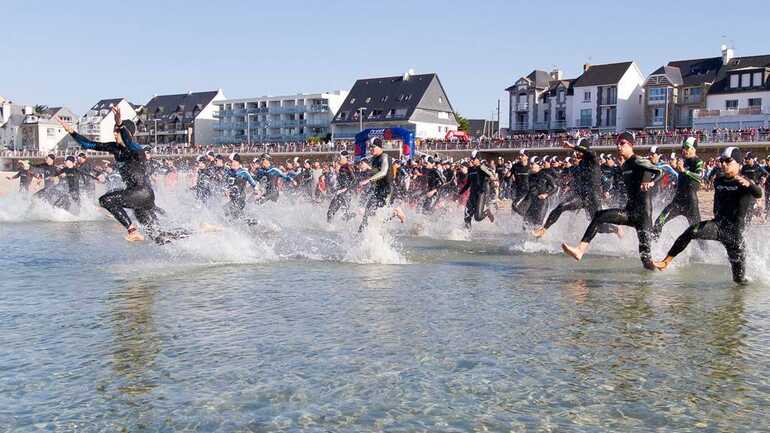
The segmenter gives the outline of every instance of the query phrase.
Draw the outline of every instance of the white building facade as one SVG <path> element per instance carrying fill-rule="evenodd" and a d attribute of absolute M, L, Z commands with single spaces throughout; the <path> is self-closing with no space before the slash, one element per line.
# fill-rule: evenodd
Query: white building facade
<path fill-rule="evenodd" d="M 99 142 L 109 142 L 114 140 L 113 132 L 115 124 L 114 117 L 111 111 L 113 107 L 118 107 L 121 112 L 122 119 L 126 119 L 135 121 L 137 116 L 134 106 L 128 102 L 125 98 L 110 99 L 100 100 L 85 114 L 81 117 L 77 132 L 91 140 Z"/>
<path fill-rule="evenodd" d="M 213 143 L 224 144 L 237 144 L 267 142 L 303 141 L 314 137 L 322 139 L 331 134 L 331 121 L 347 95 L 347 91 L 338 90 L 336 91 L 280 96 L 270 96 L 236 99 L 228 99 L 217 101 L 214 116 L 218 121 L 214 126 L 216 136 Z"/>
<path fill-rule="evenodd" d="M 584 72 L 574 83 L 573 90 L 572 114 L 570 128 L 577 129 L 589 129 L 613 131 L 642 128 L 644 124 L 644 111 L 643 88 L 645 77 L 635 62 L 625 62 L 623 63 L 596 65 L 586 65 Z"/>
<path fill-rule="evenodd" d="M 42 113 L 32 113 L 32 108 L 27 106 L 23 124 L 20 126 L 21 136 L 21 145 L 19 149 L 42 152 L 51 152 L 57 150 L 64 150 L 70 148 L 78 147 L 77 143 L 70 136 L 59 123 L 57 119 L 60 119 L 71 127 L 76 128 L 78 116 L 69 109 L 61 107 L 50 108 Z"/>

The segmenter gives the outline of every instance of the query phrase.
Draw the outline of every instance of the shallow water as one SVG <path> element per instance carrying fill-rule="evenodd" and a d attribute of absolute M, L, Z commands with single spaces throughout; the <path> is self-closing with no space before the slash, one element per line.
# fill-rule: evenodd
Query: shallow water
<path fill-rule="evenodd" d="M 411 214 L 406 227 L 378 222 L 361 237 L 352 235 L 357 221 L 326 225 L 322 210 L 308 205 L 271 205 L 255 211 L 262 222 L 256 229 L 202 234 L 164 247 L 123 242 L 118 226 L 93 210 L 74 220 L 42 211 L 14 213 L 22 202 L 6 197 L 0 207 L 1 272 L 0 286 L 0 431 L 202 431 L 206 432 L 513 431 L 647 432 L 654 431 L 767 431 L 770 414 L 770 289 L 767 276 L 766 233 L 757 228 L 752 243 L 751 286 L 733 286 L 723 253 L 714 246 L 704 253 L 695 246 L 672 271 L 657 274 L 643 271 L 634 253 L 633 233 L 618 243 L 613 236 L 600 236 L 591 254 L 578 264 L 557 253 L 561 236 L 573 242 L 586 225 L 582 216 L 566 218 L 545 241 L 535 241 L 518 232 L 517 223 L 502 215 L 497 225 L 477 224 L 472 237 L 459 228 L 460 214 L 456 210 L 428 219 Z M 179 217 L 174 224 L 193 223 L 212 217 L 204 211 L 182 213 L 184 198 L 165 197 L 161 204 Z M 655 255 L 662 254 L 681 225 L 668 231 Z"/>

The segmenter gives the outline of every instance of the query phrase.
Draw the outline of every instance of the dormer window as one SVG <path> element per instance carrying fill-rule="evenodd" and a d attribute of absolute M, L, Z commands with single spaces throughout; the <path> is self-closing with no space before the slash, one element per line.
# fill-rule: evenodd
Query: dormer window
<path fill-rule="evenodd" d="M 730 88 L 738 88 L 739 86 L 739 81 L 740 77 L 739 74 L 732 74 L 730 77 Z"/>
<path fill-rule="evenodd" d="M 356 100 L 356 98 L 351 98 L 349 103 L 352 104 L 354 104 Z"/>
<path fill-rule="evenodd" d="M 371 97 L 367 97 L 365 100 L 365 103 L 368 104 L 371 102 Z"/>
<path fill-rule="evenodd" d="M 753 73 L 753 86 L 756 87 L 760 87 L 764 85 L 763 75 L 762 72 L 757 72 Z"/>
<path fill-rule="evenodd" d="M 746 88 L 751 87 L 751 74 L 749 73 L 743 73 L 745 74 L 741 74 L 741 86 L 742 88 Z"/>

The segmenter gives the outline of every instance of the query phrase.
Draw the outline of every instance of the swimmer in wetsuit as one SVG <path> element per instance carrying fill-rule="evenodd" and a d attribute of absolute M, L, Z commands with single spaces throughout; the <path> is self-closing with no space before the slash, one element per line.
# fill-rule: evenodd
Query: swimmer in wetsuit
<path fill-rule="evenodd" d="M 19 192 L 25 193 L 29 191 L 29 187 L 33 179 L 34 175 L 30 167 L 29 161 L 23 160 L 18 161 L 19 169 L 15 175 L 6 177 L 7 180 L 19 179 Z"/>
<path fill-rule="evenodd" d="M 683 216 L 687 219 L 689 226 L 701 222 L 699 206 L 698 193 L 702 180 L 704 165 L 703 161 L 696 156 L 697 140 L 693 137 L 688 137 L 682 143 L 682 159 L 677 160 L 676 169 L 678 176 L 676 183 L 676 192 L 672 201 L 663 210 L 658 217 L 653 228 L 653 234 L 655 238 L 659 237 L 665 224 L 669 221 L 679 216 Z"/>
<path fill-rule="evenodd" d="M 341 208 L 344 209 L 344 217 L 346 220 L 353 216 L 350 210 L 350 202 L 352 198 L 353 190 L 356 184 L 356 178 L 349 160 L 349 152 L 345 150 L 340 152 L 338 162 L 339 166 L 337 174 L 337 189 L 329 205 L 327 212 L 327 222 L 331 223 L 335 215 Z"/>
<path fill-rule="evenodd" d="M 470 158 L 470 165 L 464 186 L 458 192 L 459 197 L 466 191 L 470 191 L 466 203 L 464 215 L 464 222 L 467 229 L 471 228 L 472 219 L 479 222 L 487 218 L 494 224 L 495 218 L 490 209 L 486 209 L 488 198 L 490 191 L 490 183 L 496 179 L 496 175 L 491 169 L 486 166 L 481 164 L 481 160 L 477 151 L 473 151 Z"/>
<path fill-rule="evenodd" d="M 101 143 L 92 141 L 75 132 L 71 126 L 58 119 L 63 128 L 85 149 L 107 152 L 113 155 L 117 167 L 126 186 L 124 189 L 113 191 L 105 194 L 99 198 L 100 205 L 108 211 L 127 231 L 126 241 L 141 241 L 145 238 L 139 233 L 138 228 L 132 221 L 125 209 L 132 209 L 138 221 L 152 238 L 157 237 L 160 232 L 157 218 L 154 193 L 147 172 L 147 159 L 144 149 L 132 139 L 135 132 L 135 124 L 129 120 L 121 120 L 120 109 L 114 106 L 112 110 L 115 118 L 114 142 Z"/>
<path fill-rule="evenodd" d="M 279 179 L 296 186 L 297 182 L 277 167 L 272 166 L 272 159 L 270 155 L 265 153 L 261 155 L 260 167 L 255 174 L 255 180 L 263 185 L 264 192 L 258 201 L 260 204 L 269 201 L 277 202 L 280 192 L 278 184 Z"/>
<path fill-rule="evenodd" d="M 542 169 L 543 162 L 539 157 L 534 156 L 530 159 L 529 192 L 522 206 L 527 208 L 524 217 L 524 222 L 529 226 L 540 226 L 545 218 L 548 207 L 547 199 L 553 194 L 557 192 L 557 186 L 554 180 L 546 171 Z"/>
<path fill-rule="evenodd" d="M 225 183 L 226 185 L 226 193 L 229 199 L 225 209 L 225 214 L 229 219 L 234 220 L 243 218 L 243 213 L 245 206 L 245 187 L 247 183 L 253 188 L 257 187 L 257 183 L 251 175 L 245 168 L 241 166 L 241 158 L 239 154 L 234 153 L 229 156 L 230 164 L 230 168 L 226 173 Z"/>
<path fill-rule="evenodd" d="M 747 282 L 745 274 L 745 242 L 743 236 L 752 205 L 762 194 L 761 188 L 753 182 L 740 174 L 743 159 L 742 152 L 736 147 L 727 147 L 720 157 L 720 163 L 723 173 L 717 177 L 714 183 L 714 219 L 692 225 L 675 241 L 664 260 L 655 263 L 655 267 L 660 270 L 665 270 L 677 255 L 683 251 L 693 239 L 719 241 L 726 249 L 731 266 L 733 281 L 742 284 Z"/>
<path fill-rule="evenodd" d="M 577 165 L 572 170 L 572 189 L 567 197 L 554 209 L 549 214 L 543 226 L 534 230 L 533 234 L 537 237 L 543 237 L 549 228 L 558 221 L 562 213 L 584 209 L 588 214 L 590 219 L 597 211 L 601 210 L 601 191 L 602 171 L 594 153 L 590 148 L 590 140 L 582 138 L 574 145 L 566 141 L 562 143 L 563 147 L 574 150 L 580 157 Z M 613 233 L 623 235 L 617 226 L 602 223 L 599 227 L 599 233 Z"/>
<path fill-rule="evenodd" d="M 362 221 L 358 231 L 361 232 L 367 227 L 369 218 L 374 215 L 379 208 L 385 207 L 388 202 L 388 198 L 392 191 L 392 172 L 390 169 L 389 158 L 387 154 L 383 151 L 381 139 L 376 138 L 372 141 L 371 148 L 371 159 L 370 164 L 374 171 L 373 175 L 359 183 L 359 187 L 363 188 L 371 184 L 371 190 L 366 201 L 364 213 Z M 399 208 L 395 208 L 392 215 L 396 217 L 403 223 L 406 219 L 403 213 Z"/>
<path fill-rule="evenodd" d="M 624 182 L 626 188 L 627 202 L 625 208 L 620 208 L 601 210 L 595 213 L 578 246 L 572 247 L 563 243 L 562 248 L 566 254 L 579 261 L 587 250 L 590 243 L 599 231 L 601 224 L 613 224 L 630 226 L 636 229 L 639 241 L 639 249 L 640 257 L 645 268 L 654 269 L 651 257 L 652 213 L 651 190 L 654 186 L 655 180 L 660 174 L 660 170 L 645 159 L 637 156 L 634 152 L 635 137 L 633 133 L 627 131 L 622 133 L 617 137 L 616 144 L 619 156 L 623 158 L 624 162 L 622 166 Z"/>

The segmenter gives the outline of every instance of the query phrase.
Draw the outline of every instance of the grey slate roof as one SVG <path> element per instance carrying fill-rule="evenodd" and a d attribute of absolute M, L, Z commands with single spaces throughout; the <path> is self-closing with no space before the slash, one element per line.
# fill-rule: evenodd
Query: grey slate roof
<path fill-rule="evenodd" d="M 722 57 L 713 57 L 711 58 L 696 59 L 673 61 L 668 63 L 668 66 L 678 68 L 680 72 L 683 81 L 682 85 L 686 87 L 703 85 L 707 83 L 713 83 L 716 78 L 718 72 L 722 66 Z"/>
<path fill-rule="evenodd" d="M 145 106 L 144 112 L 150 118 L 172 118 L 178 111 L 182 113 L 187 112 L 191 112 L 196 106 L 201 110 L 209 104 L 217 95 L 219 91 L 210 91 L 208 92 L 198 92 L 168 95 L 162 95 L 153 97 Z"/>
<path fill-rule="evenodd" d="M 401 76 L 397 76 L 361 79 L 356 81 L 334 118 L 332 123 L 350 123 L 359 122 L 358 118 L 351 116 L 360 108 L 364 108 L 363 113 L 364 121 L 406 120 L 411 118 L 418 108 L 427 110 L 453 112 L 452 107 L 436 73 L 410 75 L 407 81 Z M 383 118 L 390 110 L 406 109 L 404 116 Z M 382 114 L 375 118 L 369 116 L 375 112 Z M 347 113 L 347 118 L 341 119 L 343 112 Z M 437 102 L 440 96 L 443 102 Z"/>
<path fill-rule="evenodd" d="M 663 75 L 667 77 L 668 81 L 672 84 L 676 86 L 680 86 L 683 84 L 683 80 L 682 75 L 678 67 L 668 66 L 662 66 L 652 73 L 651 76 L 656 75 Z"/>
<path fill-rule="evenodd" d="M 534 70 L 529 74 L 523 78 L 525 78 L 529 81 L 530 85 L 534 86 L 535 88 L 544 89 L 548 88 L 551 81 L 551 77 L 549 73 L 545 71 L 541 70 Z M 514 84 L 505 89 L 507 91 L 515 90 L 516 86 L 515 82 Z M 515 81 L 518 82 L 521 78 L 520 78 Z"/>
<path fill-rule="evenodd" d="M 732 59 L 720 69 L 715 81 L 708 94 L 724 94 L 757 91 L 757 88 L 742 88 L 734 89 L 729 87 L 729 79 L 730 73 L 744 70 L 749 71 L 770 70 L 770 55 L 761 55 L 757 56 L 737 57 Z M 766 76 L 763 91 L 770 90 L 770 81 Z"/>
<path fill-rule="evenodd" d="M 120 103 L 124 98 L 114 98 L 112 99 L 104 99 L 97 102 L 90 110 L 94 110 L 98 111 L 102 109 L 108 109 Z"/>
<path fill-rule="evenodd" d="M 629 61 L 630 62 L 625 62 L 609 64 L 593 65 L 578 78 L 574 83 L 574 87 L 609 85 L 618 83 L 622 77 L 633 63 Z"/>

